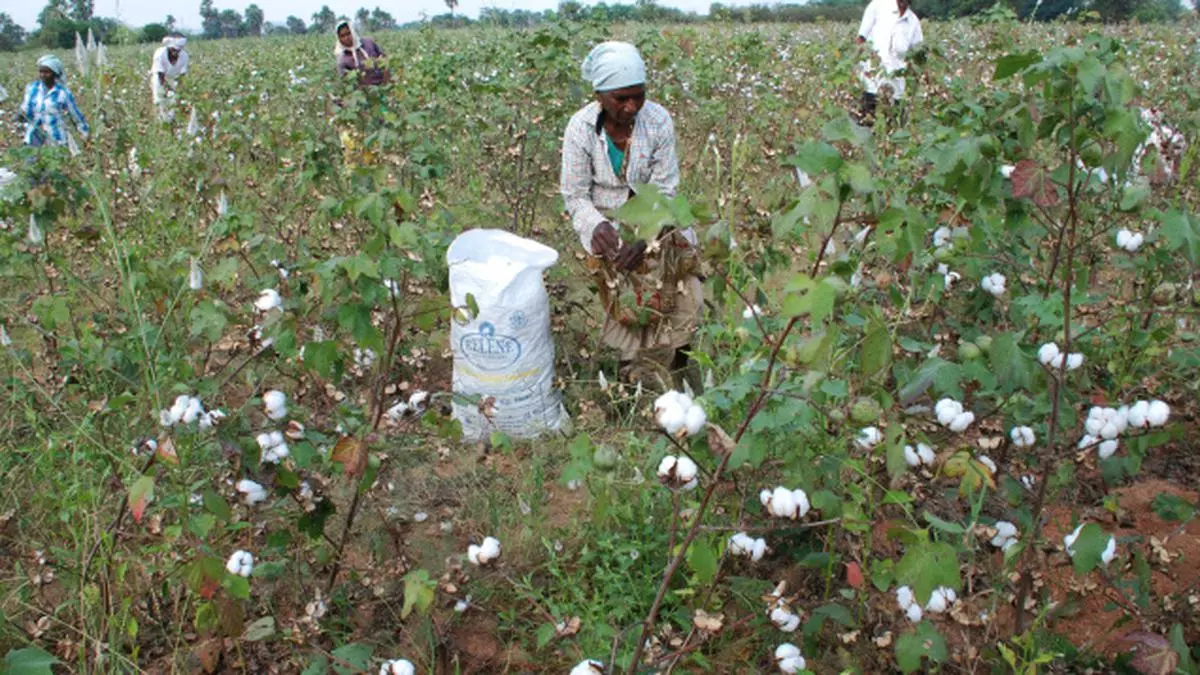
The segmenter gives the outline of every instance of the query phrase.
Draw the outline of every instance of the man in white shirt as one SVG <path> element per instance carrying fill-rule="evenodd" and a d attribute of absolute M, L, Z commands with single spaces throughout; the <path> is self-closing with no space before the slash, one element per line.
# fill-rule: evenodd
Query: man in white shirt
<path fill-rule="evenodd" d="M 864 12 L 856 40 L 858 44 L 868 43 L 877 55 L 878 65 L 867 60 L 860 63 L 860 78 L 864 86 L 860 116 L 862 123 L 872 124 L 879 90 L 885 86 L 891 88 L 893 100 L 903 99 L 905 91 L 904 70 L 906 63 L 903 57 L 923 43 L 923 35 L 919 19 L 911 9 L 909 0 L 871 0 Z"/>
<path fill-rule="evenodd" d="M 179 79 L 187 73 L 189 60 L 188 54 L 184 49 L 187 39 L 181 36 L 168 36 L 163 39 L 163 46 L 156 50 L 153 56 L 150 74 L 150 82 L 153 104 L 157 107 L 159 116 L 162 121 L 170 121 L 174 116 L 173 102 Z"/>

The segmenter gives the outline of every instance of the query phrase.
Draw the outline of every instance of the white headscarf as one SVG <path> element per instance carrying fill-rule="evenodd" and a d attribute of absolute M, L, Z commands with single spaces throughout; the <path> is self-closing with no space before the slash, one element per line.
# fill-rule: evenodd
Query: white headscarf
<path fill-rule="evenodd" d="M 58 79 L 64 79 L 64 73 L 65 71 L 63 63 L 58 57 L 52 54 L 48 54 L 39 58 L 37 62 L 38 68 L 47 68 L 53 72 Z"/>
<path fill-rule="evenodd" d="M 351 50 L 356 68 L 360 65 L 358 54 L 359 50 L 362 49 L 362 41 L 354 27 L 349 21 L 340 21 L 335 27 L 335 34 L 336 46 L 334 52 L 336 56 L 340 57 L 347 49 Z M 343 26 L 348 28 L 352 37 L 353 46 L 349 48 L 343 45 L 337 35 Z"/>
<path fill-rule="evenodd" d="M 594 92 L 604 92 L 644 84 L 646 79 L 645 64 L 638 50 L 634 45 L 625 42 L 607 41 L 594 47 L 584 61 L 582 67 L 583 78 L 591 82 Z"/>
<path fill-rule="evenodd" d="M 182 36 L 174 37 L 176 36 L 168 36 L 163 38 L 162 44 L 169 49 L 173 49 L 182 50 L 187 42 L 187 38 Z"/>

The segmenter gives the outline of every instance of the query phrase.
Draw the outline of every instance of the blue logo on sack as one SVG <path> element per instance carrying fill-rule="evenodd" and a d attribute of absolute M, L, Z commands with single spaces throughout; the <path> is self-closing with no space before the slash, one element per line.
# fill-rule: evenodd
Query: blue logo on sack
<path fill-rule="evenodd" d="M 492 323 L 485 322 L 480 325 L 479 332 L 463 336 L 460 341 L 460 351 L 471 364 L 485 371 L 501 370 L 513 366 L 522 356 L 522 344 L 513 337 L 496 334 Z"/>

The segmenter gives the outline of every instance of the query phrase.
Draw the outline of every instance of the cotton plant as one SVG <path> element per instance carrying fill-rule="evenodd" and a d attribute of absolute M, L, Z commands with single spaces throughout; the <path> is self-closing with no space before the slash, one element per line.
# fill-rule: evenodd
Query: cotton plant
<path fill-rule="evenodd" d="M 237 550 L 231 555 L 226 564 L 226 569 L 230 574 L 242 577 L 249 577 L 252 573 L 254 565 L 254 560 L 253 556 L 250 552 L 242 550 Z"/>
<path fill-rule="evenodd" d="M 907 444 L 904 448 L 904 455 L 906 463 L 910 468 L 932 467 L 936 460 L 936 455 L 932 447 L 924 443 L 918 443 L 915 447 Z"/>
<path fill-rule="evenodd" d="M 416 671 L 414 664 L 405 659 L 395 659 L 384 662 L 381 666 L 379 671 L 379 675 L 415 675 Z"/>
<path fill-rule="evenodd" d="M 956 433 L 964 432 L 975 420 L 974 412 L 966 411 L 962 403 L 950 398 L 945 398 L 938 401 L 934 408 L 938 423 Z"/>
<path fill-rule="evenodd" d="M 692 459 L 686 456 L 680 456 L 668 455 L 661 460 L 657 470 L 657 476 L 662 483 L 669 488 L 687 491 L 695 489 L 698 484 L 698 467 Z"/>
<path fill-rule="evenodd" d="M 1006 291 L 1006 277 L 1002 274 L 994 273 L 983 277 L 981 284 L 981 288 L 986 292 L 996 297 L 1000 297 L 1004 295 Z"/>
<path fill-rule="evenodd" d="M 698 434 L 704 429 L 707 422 L 707 416 L 703 408 L 695 402 L 691 396 L 685 393 L 671 390 L 657 398 L 654 405 L 655 422 L 668 434 L 677 438 L 690 437 Z"/>
<path fill-rule="evenodd" d="M 1150 401 L 1140 400 L 1131 405 L 1118 408 L 1094 406 L 1090 409 L 1084 424 L 1085 435 L 1081 438 L 1077 446 L 1079 450 L 1097 449 L 1097 455 L 1102 459 L 1107 459 L 1114 455 L 1119 448 L 1119 437 L 1131 428 L 1140 429 L 1164 426 L 1169 418 L 1170 408 L 1168 404 L 1158 400 Z"/>
<path fill-rule="evenodd" d="M 801 489 L 790 490 L 779 485 L 773 490 L 764 489 L 760 493 L 760 501 L 770 515 L 774 517 L 794 520 L 802 518 L 812 509 L 807 494 Z"/>
<path fill-rule="evenodd" d="M 728 544 L 728 550 L 731 555 L 750 558 L 752 562 L 757 562 L 761 560 L 767 550 L 766 541 L 762 538 L 756 538 L 750 537 L 746 532 L 739 532 L 730 537 Z"/>
<path fill-rule="evenodd" d="M 468 548 L 467 557 L 468 561 L 477 566 L 486 566 L 498 559 L 501 554 L 501 544 L 499 540 L 494 537 L 489 536 L 484 538 L 480 545 L 471 544 Z"/>
<path fill-rule="evenodd" d="M 798 647 L 790 643 L 783 643 L 776 647 L 774 655 L 776 664 L 780 672 L 791 675 L 797 673 L 806 669 L 806 661 Z"/>
<path fill-rule="evenodd" d="M 1084 361 L 1084 357 L 1082 353 L 1063 353 L 1056 343 L 1045 343 L 1039 347 L 1038 354 L 1038 360 L 1043 365 L 1056 370 L 1061 369 L 1064 365 L 1068 371 L 1073 371 L 1081 367 Z"/>

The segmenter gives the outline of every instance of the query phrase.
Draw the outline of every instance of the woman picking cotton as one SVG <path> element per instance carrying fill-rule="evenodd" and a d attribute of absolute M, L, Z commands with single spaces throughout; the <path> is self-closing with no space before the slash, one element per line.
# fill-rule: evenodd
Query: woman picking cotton
<path fill-rule="evenodd" d="M 168 36 L 163 39 L 162 46 L 156 50 L 152 58 L 150 81 L 153 104 L 157 107 L 159 118 L 164 122 L 172 120 L 174 116 L 173 104 L 180 79 L 188 72 L 189 55 L 184 49 L 188 39 L 181 36 Z"/>
<path fill-rule="evenodd" d="M 377 44 L 369 38 L 360 37 L 349 21 L 340 21 L 335 28 L 337 39 L 334 53 L 337 58 L 337 73 L 339 77 L 351 72 L 356 72 L 360 84 L 372 86 L 383 84 L 388 80 L 388 72 L 380 62 L 384 54 Z"/>
<path fill-rule="evenodd" d="M 635 46 L 620 41 L 597 44 L 582 64 L 583 77 L 591 83 L 596 99 L 573 115 L 564 134 L 560 191 L 584 250 L 591 255 L 587 266 L 595 274 L 607 320 L 601 335 L 603 343 L 618 350 L 626 376 L 633 361 L 661 372 L 665 367 L 677 375 L 687 364 L 687 351 L 697 327 L 702 305 L 702 287 L 698 277 L 698 243 L 693 230 L 664 229 L 653 242 L 622 238 L 612 212 L 630 199 L 641 185 L 652 185 L 664 196 L 673 197 L 680 182 L 673 120 L 662 106 L 646 100 L 645 63 Z"/>
<path fill-rule="evenodd" d="M 72 94 L 65 83 L 65 70 L 62 61 L 54 55 L 45 55 L 37 61 L 39 78 L 27 86 L 19 114 L 26 122 L 25 144 L 34 147 L 46 145 L 59 146 L 70 145 L 71 139 L 66 123 L 67 117 L 71 119 L 85 140 L 89 132 L 89 127 Z"/>

